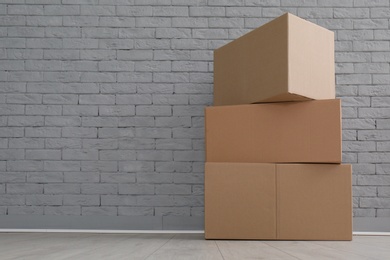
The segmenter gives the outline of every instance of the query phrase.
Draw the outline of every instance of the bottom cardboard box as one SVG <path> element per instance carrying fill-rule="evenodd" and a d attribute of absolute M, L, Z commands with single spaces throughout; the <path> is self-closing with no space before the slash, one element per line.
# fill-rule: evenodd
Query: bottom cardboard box
<path fill-rule="evenodd" d="M 254 163 L 211 163 L 207 162 L 205 168 L 205 239 L 258 239 L 281 240 L 352 240 L 352 186 L 351 182 L 352 174 L 351 165 L 327 164 L 276 164 Z"/>

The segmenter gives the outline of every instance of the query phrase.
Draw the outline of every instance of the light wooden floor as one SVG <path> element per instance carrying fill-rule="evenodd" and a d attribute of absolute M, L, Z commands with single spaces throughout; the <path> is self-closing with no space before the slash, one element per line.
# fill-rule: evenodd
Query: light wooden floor
<path fill-rule="evenodd" d="M 308 259 L 312 260 L 323 259 L 374 259 L 383 260 L 390 259 L 390 236 L 355 236 L 353 242 L 334 242 L 278 241 L 205 241 L 202 234 L 100 234 L 66 233 L 0 233 L 0 259 L 48 259 L 52 260 L 61 259 L 154 259 L 162 260 L 169 259 L 226 259 L 238 260 L 245 259 Z"/>

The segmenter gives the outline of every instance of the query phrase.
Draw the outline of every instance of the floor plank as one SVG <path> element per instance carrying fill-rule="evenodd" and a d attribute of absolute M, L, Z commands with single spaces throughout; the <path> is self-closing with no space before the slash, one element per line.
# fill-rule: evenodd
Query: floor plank
<path fill-rule="evenodd" d="M 363 244 L 355 242 L 344 242 L 326 241 L 323 241 L 319 242 L 314 242 L 317 244 L 323 246 L 341 251 L 353 253 L 358 254 L 358 255 L 368 257 L 380 260 L 386 259 L 390 259 L 390 243 L 388 248 L 383 248 L 376 246 Z"/>
<path fill-rule="evenodd" d="M 271 246 L 270 246 L 263 242 L 259 241 L 237 241 L 227 240 L 225 241 L 221 240 L 216 242 L 225 260 L 248 259 L 265 259 L 274 260 L 295 259 L 299 259 L 297 258 Z"/>
<path fill-rule="evenodd" d="M 318 260 L 327 259 L 331 260 L 337 259 L 344 260 L 342 259 L 365 260 L 372 260 L 373 258 L 362 256 L 357 254 L 338 250 L 318 245 L 313 242 L 309 241 L 266 241 L 265 243 L 278 249 L 284 252 L 303 260 L 311 260 L 315 259 Z"/>
<path fill-rule="evenodd" d="M 215 241 L 211 240 L 204 240 L 204 234 L 176 234 L 171 240 L 149 257 L 148 256 L 147 260 L 167 260 L 165 259 L 173 260 L 177 259 L 178 260 L 186 259 L 190 260 L 194 259 L 205 260 L 219 260 L 223 258 L 217 246 Z"/>

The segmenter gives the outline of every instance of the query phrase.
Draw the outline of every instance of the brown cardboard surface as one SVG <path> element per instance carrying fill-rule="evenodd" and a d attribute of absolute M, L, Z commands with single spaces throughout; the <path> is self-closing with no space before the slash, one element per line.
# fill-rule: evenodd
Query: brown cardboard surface
<path fill-rule="evenodd" d="M 352 214 L 351 165 L 299 165 L 279 164 L 276 169 L 277 173 L 277 235 L 278 239 L 289 240 L 352 240 Z"/>
<path fill-rule="evenodd" d="M 213 163 L 207 162 L 205 168 L 205 239 L 255 239 L 298 240 L 352 240 L 352 202 L 351 165 L 307 164 L 273 164 L 251 163 Z"/>
<path fill-rule="evenodd" d="M 206 163 L 205 176 L 205 216 L 205 235 L 206 239 L 216 239 L 220 238 L 229 239 L 276 239 L 276 227 L 275 164 L 235 164 L 213 163 Z"/>
<path fill-rule="evenodd" d="M 330 99 L 335 98 L 334 57 L 334 33 L 328 30 L 291 14 L 286 14 L 227 44 L 214 51 L 214 105 L 224 105 L 247 104 L 263 102 L 295 101 L 311 99 Z"/>
<path fill-rule="evenodd" d="M 321 163 L 341 163 L 341 107 L 340 100 L 326 100 L 299 102 L 289 102 L 245 105 L 208 107 L 205 111 L 205 122 L 206 162 L 241 162 L 286 163 L 290 162 Z"/>

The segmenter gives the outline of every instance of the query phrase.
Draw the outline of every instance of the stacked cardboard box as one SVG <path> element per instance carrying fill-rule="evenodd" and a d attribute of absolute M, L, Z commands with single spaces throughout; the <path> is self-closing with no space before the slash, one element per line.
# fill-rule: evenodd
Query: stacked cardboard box
<path fill-rule="evenodd" d="M 205 239 L 271 239 L 294 240 L 352 240 L 351 165 L 341 165 L 341 107 L 340 100 L 335 99 L 334 68 L 334 37 L 332 32 L 290 14 L 286 14 L 216 50 L 214 54 L 214 107 L 208 107 L 205 112 L 206 144 L 205 188 Z"/>

